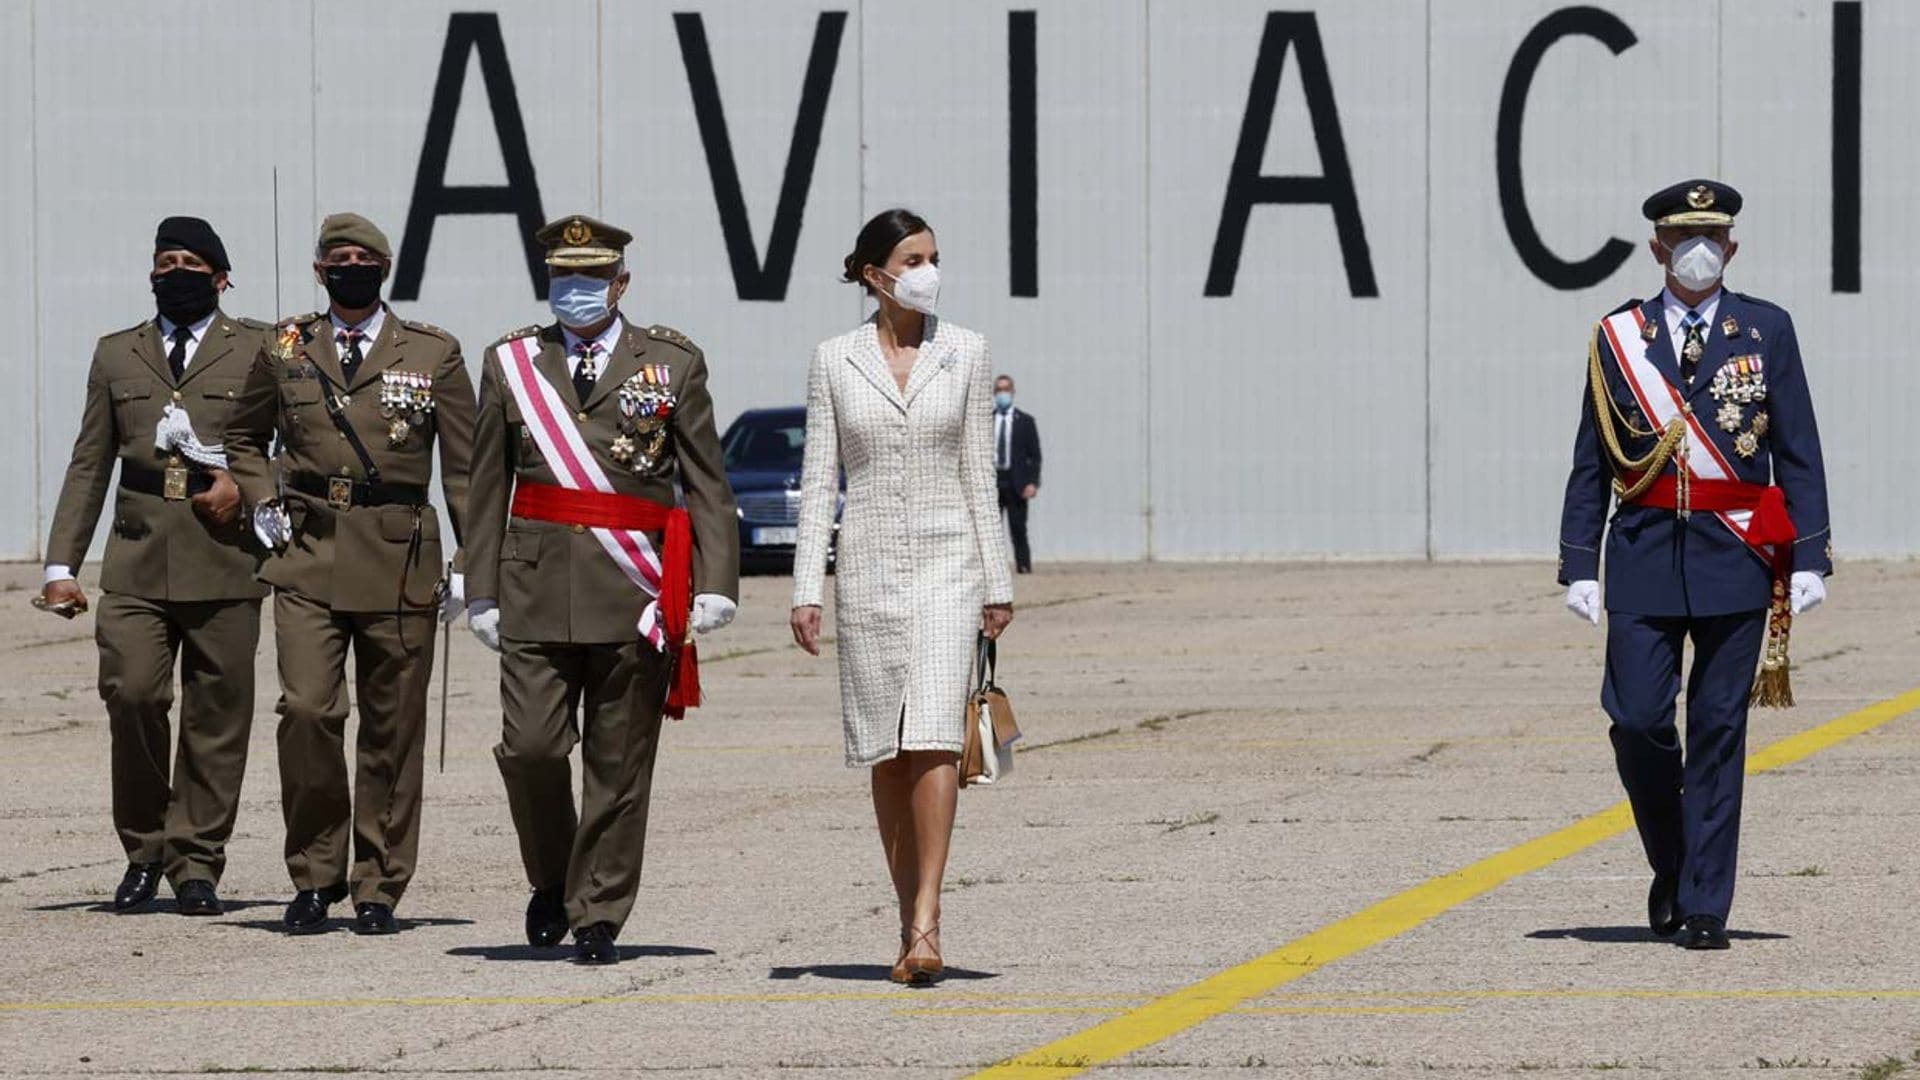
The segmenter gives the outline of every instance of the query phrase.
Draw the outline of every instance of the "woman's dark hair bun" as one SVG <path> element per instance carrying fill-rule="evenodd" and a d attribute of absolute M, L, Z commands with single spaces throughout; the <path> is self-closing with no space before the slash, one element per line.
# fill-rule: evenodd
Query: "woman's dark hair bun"
<path fill-rule="evenodd" d="M 908 237 L 931 229 L 926 221 L 911 210 L 896 207 L 878 213 L 864 225 L 857 236 L 854 248 L 844 259 L 842 281 L 868 287 L 861 276 L 868 265 L 884 265 L 897 245 Z"/>

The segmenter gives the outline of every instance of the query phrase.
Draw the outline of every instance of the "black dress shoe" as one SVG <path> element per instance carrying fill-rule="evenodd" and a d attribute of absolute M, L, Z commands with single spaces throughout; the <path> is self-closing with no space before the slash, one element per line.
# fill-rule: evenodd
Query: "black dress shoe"
<path fill-rule="evenodd" d="M 528 942 L 533 946 L 546 948 L 558 945 L 564 937 L 568 928 L 568 920 L 564 908 L 563 892 L 560 888 L 548 889 L 536 889 L 529 901 L 525 915 L 525 929 Z"/>
<path fill-rule="evenodd" d="M 353 929 L 356 934 L 367 936 L 386 935 L 396 933 L 398 929 L 391 905 L 375 902 L 365 902 L 356 905 L 356 917 Z"/>
<path fill-rule="evenodd" d="M 317 890 L 300 890 L 287 908 L 282 921 L 286 929 L 291 934 L 309 934 L 321 932 L 326 928 L 329 905 L 345 898 L 348 890 L 346 885 L 340 884 Z"/>
<path fill-rule="evenodd" d="M 611 924 L 595 923 L 575 931 L 575 958 L 577 962 L 585 964 L 605 965 L 617 963 L 618 955 L 614 942 L 614 932 Z"/>
<path fill-rule="evenodd" d="M 1698 915 L 1687 917 L 1681 932 L 1681 943 L 1684 948 L 1695 950 L 1725 950 L 1730 948 L 1730 941 L 1722 921 L 1715 916 Z"/>
<path fill-rule="evenodd" d="M 183 883 L 176 889 L 177 909 L 180 914 L 190 916 L 217 916 L 223 914 L 223 907 L 218 897 L 215 885 L 207 880 L 195 879 Z"/>
<path fill-rule="evenodd" d="M 1653 933 L 1662 937 L 1670 937 L 1681 930 L 1683 921 L 1677 906 L 1678 881 L 1670 877 L 1656 875 L 1649 892 L 1648 905 L 1649 926 Z"/>
<path fill-rule="evenodd" d="M 130 863 L 116 891 L 113 902 L 113 910 L 123 912 L 134 910 L 151 900 L 155 894 L 161 875 L 160 865 L 156 863 Z"/>

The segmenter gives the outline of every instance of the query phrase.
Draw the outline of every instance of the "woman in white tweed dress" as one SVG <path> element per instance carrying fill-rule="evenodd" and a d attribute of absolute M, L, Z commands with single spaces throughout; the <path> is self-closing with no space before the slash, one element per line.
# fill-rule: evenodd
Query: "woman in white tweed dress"
<path fill-rule="evenodd" d="M 927 982 L 940 976 L 939 899 L 957 802 L 957 765 L 977 634 L 996 636 L 1012 621 L 1012 587 L 998 508 L 992 450 L 990 357 L 984 337 L 934 317 L 939 257 L 933 232 L 916 214 L 895 208 L 867 222 L 845 262 L 844 280 L 861 285 L 879 304 L 877 315 L 857 328 L 820 344 L 811 363 L 792 621 L 796 643 L 818 655 L 826 561 L 842 468 L 846 475 L 846 500 L 837 543 L 835 593 L 843 719 L 848 766 L 870 766 L 876 819 L 900 905 L 902 949 L 891 973 L 896 982 Z"/>

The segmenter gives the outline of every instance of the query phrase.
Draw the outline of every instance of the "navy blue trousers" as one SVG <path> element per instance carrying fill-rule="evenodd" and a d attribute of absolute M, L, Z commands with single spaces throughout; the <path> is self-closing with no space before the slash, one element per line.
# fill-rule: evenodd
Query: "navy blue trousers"
<path fill-rule="evenodd" d="M 1675 876 L 1679 880 L 1678 906 L 1682 915 L 1728 916 L 1734 892 L 1743 785 L 1749 697 L 1764 639 L 1765 611 L 1706 617 L 1609 614 L 1603 706 L 1612 721 L 1610 732 L 1618 771 L 1627 792 L 1650 866 L 1656 874 Z M 1690 637 L 1695 650 L 1688 679 L 1684 753 L 1675 721 L 1684 645 Z"/>

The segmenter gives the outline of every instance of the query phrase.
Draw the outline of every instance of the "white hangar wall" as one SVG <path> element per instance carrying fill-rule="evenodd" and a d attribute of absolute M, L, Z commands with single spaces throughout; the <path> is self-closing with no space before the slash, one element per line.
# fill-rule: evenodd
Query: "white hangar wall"
<path fill-rule="evenodd" d="M 1011 3 L 574 0 L 4 1 L 0 10 L 0 273 L 8 397 L 0 427 L 0 556 L 38 558 L 72 438 L 93 339 L 151 313 L 144 276 L 153 224 L 169 212 L 206 215 L 223 234 L 236 267 L 229 312 L 266 318 L 315 308 L 310 239 L 324 213 L 353 208 L 377 220 L 399 246 L 400 312 L 451 328 L 474 356 L 500 333 L 543 318 L 516 213 L 586 211 L 634 230 L 632 316 L 679 326 L 707 349 L 723 424 L 744 408 L 800 402 L 811 345 L 864 315 L 838 264 L 864 217 L 891 204 L 912 205 L 936 224 L 947 274 L 943 310 L 986 333 L 1041 427 L 1048 464 L 1032 527 L 1043 557 L 1543 556 L 1552 551 L 1588 328 L 1619 301 L 1659 288 L 1637 204 L 1653 187 L 1698 173 L 1723 176 L 1748 196 L 1731 284 L 1790 306 L 1798 321 L 1826 443 L 1840 551 L 1854 555 L 1920 551 L 1920 508 L 1903 482 L 1920 471 L 1907 299 L 1919 291 L 1920 211 L 1910 193 L 1920 124 L 1920 5 L 1886 2 L 1606 0 L 1583 9 L 1532 0 L 1015 0 Z M 1529 260 L 1509 223 L 1520 204 L 1540 247 Z M 1857 192 L 1859 253 L 1835 257 Z M 1517 136 L 1502 192 L 1502 100 Z M 435 129 L 443 132 L 444 170 L 421 169 Z M 1596 256 L 1604 263 L 1586 274 L 1537 266 Z M 1858 144 L 1845 131 L 1851 87 L 1858 86 Z M 1843 59 L 1858 18 L 1859 63 Z"/>

